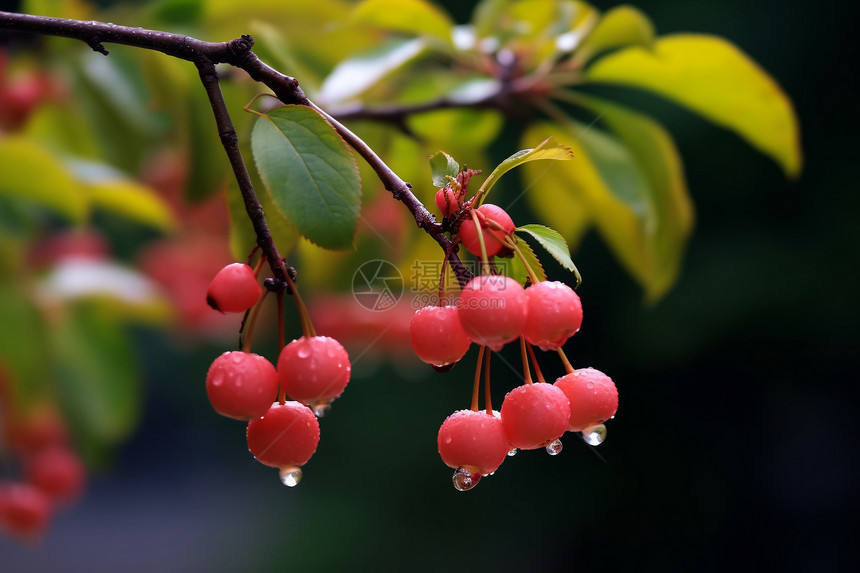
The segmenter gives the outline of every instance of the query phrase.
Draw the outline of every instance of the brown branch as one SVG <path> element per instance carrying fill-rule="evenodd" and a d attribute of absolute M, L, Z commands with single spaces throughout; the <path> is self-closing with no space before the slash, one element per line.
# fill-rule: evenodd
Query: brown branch
<path fill-rule="evenodd" d="M 411 191 L 411 185 L 396 175 L 369 146 L 342 124 L 308 100 L 295 78 L 282 74 L 261 61 L 251 49 L 254 40 L 248 35 L 228 42 L 218 43 L 206 42 L 183 35 L 92 21 L 81 21 L 28 15 L 0 11 L 0 28 L 11 31 L 66 37 L 83 41 L 94 50 L 106 55 L 110 52 L 102 44 L 111 43 L 158 51 L 167 55 L 192 62 L 197 66 L 211 102 L 222 141 L 240 186 L 248 213 L 258 237 L 258 243 L 272 266 L 273 272 L 278 279 L 287 280 L 282 262 L 270 234 L 260 203 L 247 176 L 247 169 L 238 149 L 235 131 L 223 103 L 214 66 L 219 63 L 226 63 L 243 70 L 253 79 L 269 87 L 283 103 L 310 106 L 324 116 L 351 147 L 360 154 L 375 172 L 387 190 L 410 210 L 418 227 L 424 229 L 447 253 L 453 246 L 441 225 Z M 454 253 L 450 261 L 462 285 L 471 275 Z"/>

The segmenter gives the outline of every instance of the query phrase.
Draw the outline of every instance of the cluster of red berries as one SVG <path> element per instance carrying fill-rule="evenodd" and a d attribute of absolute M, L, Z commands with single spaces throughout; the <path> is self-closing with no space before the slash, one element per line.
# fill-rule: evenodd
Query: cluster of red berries
<path fill-rule="evenodd" d="M 462 491 L 470 489 L 484 476 L 494 473 L 505 459 L 518 451 L 544 448 L 553 456 L 562 449 L 560 438 L 566 431 L 580 432 L 588 444 L 599 445 L 605 437 L 604 422 L 614 416 L 618 405 L 617 389 L 610 377 L 593 368 L 573 369 L 561 349 L 567 340 L 580 329 L 583 314 L 580 298 L 569 286 L 561 282 L 539 281 L 525 288 L 514 279 L 500 275 L 486 274 L 475 277 L 462 289 L 455 306 L 426 306 L 415 313 L 410 326 L 410 339 L 417 357 L 439 369 L 449 368 L 463 357 L 473 342 L 480 346 L 471 410 L 458 410 L 443 422 L 438 435 L 438 450 L 443 462 L 456 470 L 453 479 L 455 487 Z M 457 237 L 471 253 L 484 257 L 496 255 L 514 245 L 510 238 L 516 228 L 507 213 L 497 205 L 483 204 L 463 218 Z M 521 343 L 525 383 L 509 392 L 505 397 L 500 411 L 493 410 L 489 400 L 489 353 L 484 364 L 486 408 L 479 411 L 477 397 L 485 347 L 495 351 L 518 339 Z M 568 373 L 550 384 L 543 380 L 532 346 L 560 353 Z M 445 199 L 447 187 L 437 195 L 437 206 L 448 216 L 442 206 L 449 207 L 457 196 Z M 537 374 L 538 382 L 532 382 L 527 353 Z"/>
<path fill-rule="evenodd" d="M 249 450 L 260 463 L 279 469 L 281 481 L 291 487 L 297 485 L 302 476 L 301 468 L 315 453 L 320 437 L 319 418 L 328 410 L 332 401 L 341 395 L 350 379 L 351 365 L 345 348 L 333 338 L 307 334 L 283 346 L 276 367 L 265 358 L 248 350 L 226 352 L 214 360 L 207 373 L 206 388 L 211 405 L 219 414 L 248 422 L 246 433 Z M 212 307 L 223 312 L 246 312 L 262 302 L 262 291 L 255 273 L 248 264 L 234 263 L 225 267 L 213 278 L 207 293 L 207 300 Z M 300 312 L 307 313 L 301 305 Z"/>
<path fill-rule="evenodd" d="M 65 506 L 77 500 L 85 489 L 86 477 L 84 465 L 70 445 L 66 428 L 59 414 L 54 407 L 44 404 L 22 413 L 12 408 L 13 400 L 7 400 L 4 377 L 0 372 L 0 417 L 3 423 L 3 442 L 8 453 L 14 456 L 15 465 L 20 467 L 20 479 L 0 479 L 0 528 L 11 536 L 23 541 L 35 541 L 42 537 L 49 525 L 55 508 Z"/>

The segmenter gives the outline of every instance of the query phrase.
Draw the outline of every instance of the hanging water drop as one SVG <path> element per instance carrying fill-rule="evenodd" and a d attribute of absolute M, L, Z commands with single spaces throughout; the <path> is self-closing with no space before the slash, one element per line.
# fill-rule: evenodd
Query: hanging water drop
<path fill-rule="evenodd" d="M 454 473 L 452 479 L 454 487 L 459 491 L 467 491 L 475 487 L 482 476 L 475 474 L 473 474 L 462 468 L 458 468 Z"/>
<path fill-rule="evenodd" d="M 331 407 L 329 403 L 320 403 L 322 404 L 317 404 L 312 407 L 314 413 L 317 418 L 321 418 L 325 416 L 329 411 Z"/>
<path fill-rule="evenodd" d="M 517 448 L 513 448 L 507 452 L 507 456 L 510 457 L 512 457 L 516 455 L 518 451 L 518 449 Z"/>
<path fill-rule="evenodd" d="M 597 446 L 601 444 L 605 441 L 607 433 L 606 425 L 601 424 L 598 424 L 585 428 L 581 433 L 583 439 L 588 445 Z"/>
<path fill-rule="evenodd" d="M 563 445 L 560 439 L 556 439 L 548 445 L 545 448 L 548 454 L 552 456 L 558 455 L 563 450 Z"/>
<path fill-rule="evenodd" d="M 280 482 L 289 487 L 294 487 L 299 484 L 302 478 L 302 470 L 297 466 L 287 466 L 280 468 L 279 473 Z"/>

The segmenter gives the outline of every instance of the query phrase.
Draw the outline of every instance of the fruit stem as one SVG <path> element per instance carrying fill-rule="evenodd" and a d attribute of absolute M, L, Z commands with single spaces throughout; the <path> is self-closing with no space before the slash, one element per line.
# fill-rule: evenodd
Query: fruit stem
<path fill-rule="evenodd" d="M 478 411 L 479 388 L 482 362 L 486 347 L 482 345 L 479 349 L 477 360 L 476 372 L 474 381 L 471 405 L 471 410 Z"/>
<path fill-rule="evenodd" d="M 488 415 L 493 416 L 490 388 L 490 359 L 491 355 L 489 353 L 484 365 L 484 383 L 485 405 L 486 411 Z"/>
<path fill-rule="evenodd" d="M 520 341 L 521 357 L 522 361 L 525 384 L 533 384 L 533 380 L 532 380 L 528 362 L 528 357 L 526 347 L 526 343 L 524 337 L 520 335 Z"/>
<path fill-rule="evenodd" d="M 261 256 L 253 270 L 255 278 L 259 278 L 259 274 L 266 256 Z M 254 256 L 259 249 L 260 249 L 259 245 L 255 245 L 252 249 L 248 256 L 246 260 L 246 265 L 250 266 Z"/>
<path fill-rule="evenodd" d="M 450 256 L 452 251 L 449 248 L 445 253 L 442 263 L 437 296 L 437 306 L 444 306 L 443 301 L 446 297 L 444 296 L 447 291 L 446 286 L 446 273 Z"/>
<path fill-rule="evenodd" d="M 559 347 L 558 353 L 568 374 L 572 373 L 576 370 L 572 366 L 565 354 L 563 350 Z"/>
<path fill-rule="evenodd" d="M 279 348 L 283 348 L 285 345 L 285 337 L 284 314 L 284 293 L 282 289 L 277 292 L 278 324 Z"/>
<path fill-rule="evenodd" d="M 473 209 L 469 211 L 477 230 L 477 235 L 480 247 L 481 255 L 481 274 L 486 275 L 490 274 L 489 270 L 488 259 L 483 233 L 483 228 L 479 217 L 476 211 Z"/>
<path fill-rule="evenodd" d="M 308 338 L 316 336 L 316 333 L 311 320 L 306 306 L 302 299 L 295 282 L 289 275 L 289 273 L 286 273 L 285 279 L 288 285 L 300 317 L 300 321 L 302 328 L 303 335 Z"/>
<path fill-rule="evenodd" d="M 251 345 L 254 331 L 258 316 L 264 301 L 269 292 L 268 290 L 265 290 L 253 308 L 248 326 L 242 345 L 242 352 L 250 352 Z"/>
<path fill-rule="evenodd" d="M 536 359 L 535 353 L 532 345 L 527 345 L 527 347 L 531 360 L 533 366 L 535 370 L 538 382 L 542 383 L 546 382 L 538 363 Z"/>
<path fill-rule="evenodd" d="M 516 240 L 512 237 L 506 235 L 505 240 L 505 244 L 509 247 L 513 249 L 523 264 L 531 282 L 534 284 L 541 282 L 521 251 L 516 244 Z"/>

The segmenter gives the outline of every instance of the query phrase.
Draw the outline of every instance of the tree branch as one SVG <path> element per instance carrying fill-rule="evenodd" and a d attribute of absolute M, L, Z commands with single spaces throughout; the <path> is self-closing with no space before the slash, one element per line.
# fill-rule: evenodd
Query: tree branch
<path fill-rule="evenodd" d="M 253 79 L 269 87 L 283 103 L 309 106 L 325 117 L 346 142 L 361 155 L 375 172 L 387 190 L 407 207 L 412 214 L 418 227 L 423 229 L 448 253 L 453 246 L 440 224 L 411 191 L 411 185 L 403 180 L 363 141 L 341 123 L 308 100 L 295 78 L 282 74 L 261 61 L 251 49 L 254 40 L 248 34 L 228 42 L 218 43 L 206 42 L 183 35 L 92 21 L 81 21 L 19 14 L 0 11 L 0 29 L 72 38 L 85 42 L 94 50 L 107 55 L 103 43 L 113 43 L 157 51 L 167 55 L 192 62 L 197 66 L 212 105 L 221 138 L 237 179 L 260 245 L 268 259 L 277 278 L 287 280 L 283 263 L 272 240 L 262 209 L 251 184 L 244 161 L 238 149 L 237 137 L 223 101 L 214 66 L 219 63 L 226 63 L 243 70 Z M 462 285 L 472 276 L 454 252 L 450 261 Z"/>

